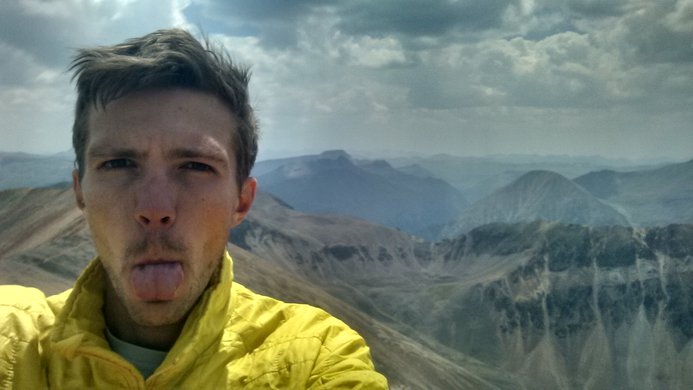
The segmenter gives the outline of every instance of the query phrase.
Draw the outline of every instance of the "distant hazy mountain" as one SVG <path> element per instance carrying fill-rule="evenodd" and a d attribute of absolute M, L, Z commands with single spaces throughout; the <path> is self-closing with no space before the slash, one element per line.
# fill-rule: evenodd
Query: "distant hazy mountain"
<path fill-rule="evenodd" d="M 642 226 L 650 226 L 663 225 L 671 223 L 693 223 L 693 160 L 684 163 L 668 165 L 655 169 L 626 172 L 618 172 L 607 170 L 589 173 L 574 180 L 595 196 L 618 208 L 626 215 L 632 224 Z"/>
<path fill-rule="evenodd" d="M 256 162 L 251 174 L 256 177 L 259 177 L 276 169 L 287 165 L 304 163 L 317 160 L 326 159 L 336 159 L 342 157 L 351 160 L 353 159 L 345 150 L 328 150 L 319 154 L 309 155 L 304 155 L 284 158 L 265 160 Z"/>
<path fill-rule="evenodd" d="M 642 163 L 623 160 L 613 160 L 597 157 L 547 156 L 515 155 L 503 156 L 503 155 L 480 157 L 463 157 L 448 155 L 437 155 L 429 157 L 392 158 L 388 160 L 394 167 L 408 173 L 425 177 L 435 177 L 446 181 L 465 194 L 466 199 L 471 202 L 477 201 L 512 182 L 527 172 L 537 170 L 545 170 L 555 172 L 569 178 L 573 178 L 594 171 L 608 169 L 619 171 L 638 169 L 644 165 Z"/>
<path fill-rule="evenodd" d="M 386 161 L 352 161 L 345 152 L 335 151 L 327 154 L 285 160 L 275 163 L 266 161 L 261 167 L 272 166 L 276 168 L 258 176 L 259 188 L 274 195 L 298 210 L 306 212 L 351 215 L 388 226 L 401 229 L 413 234 L 425 234 L 433 226 L 439 226 L 452 220 L 467 204 L 462 194 L 444 181 L 432 178 L 424 178 L 403 173 L 393 168 Z"/>
<path fill-rule="evenodd" d="M 527 222 L 536 220 L 559 221 L 564 223 L 579 224 L 594 226 L 617 225 L 628 226 L 628 220 L 613 208 L 603 203 L 577 184 L 557 173 L 546 171 L 533 171 L 525 174 L 509 185 L 498 190 L 491 195 L 475 203 L 463 211 L 458 219 L 444 228 L 439 236 L 446 237 L 451 237 L 468 231 L 475 227 L 488 223 L 499 222 L 511 223 L 518 222 Z"/>
<path fill-rule="evenodd" d="M 31 187 L 40 187 L 52 185 L 58 183 L 71 181 L 71 174 L 73 167 L 74 155 L 70 152 L 66 152 L 53 155 L 38 155 L 23 153 L 16 153 L 0 152 L 0 190 L 12 188 Z"/>

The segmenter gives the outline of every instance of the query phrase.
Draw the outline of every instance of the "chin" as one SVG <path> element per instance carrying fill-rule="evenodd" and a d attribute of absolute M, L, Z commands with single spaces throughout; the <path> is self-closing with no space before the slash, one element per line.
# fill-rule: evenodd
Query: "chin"
<path fill-rule="evenodd" d="M 165 301 L 161 302 L 155 302 L 147 303 L 141 302 L 131 306 L 128 312 L 132 320 L 137 324 L 144 327 L 159 327 L 177 324 L 186 318 L 190 308 L 183 305 L 179 302 L 171 301 Z"/>

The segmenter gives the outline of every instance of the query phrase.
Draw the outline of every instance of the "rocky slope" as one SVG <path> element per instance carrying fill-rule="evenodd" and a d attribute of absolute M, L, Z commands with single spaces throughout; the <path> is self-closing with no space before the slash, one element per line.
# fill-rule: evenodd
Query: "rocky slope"
<path fill-rule="evenodd" d="M 535 223 L 522 225 L 490 225 L 453 240 L 446 241 L 436 247 L 437 256 L 443 261 L 441 268 L 460 278 L 449 290 L 450 298 L 437 308 L 423 326 L 434 326 L 437 339 L 446 341 L 459 350 L 532 379 L 525 383 L 530 388 L 658 389 L 691 388 L 693 379 L 688 367 L 693 358 L 693 262 L 693 225 L 677 225 L 647 230 L 622 227 L 589 228 L 573 225 Z M 471 268 L 474 276 L 472 283 L 467 276 Z"/>
<path fill-rule="evenodd" d="M 89 239 L 88 230 L 80 212 L 76 207 L 72 188 L 64 188 L 23 189 L 0 191 L 0 274 L 4 283 L 19 283 L 35 286 L 40 286 L 49 293 L 54 293 L 62 290 L 84 266 L 93 253 L 92 245 Z"/>
<path fill-rule="evenodd" d="M 286 269 L 303 276 L 350 280 L 376 278 L 396 272 L 419 272 L 421 268 L 418 259 L 421 251 L 427 250 L 429 244 L 408 234 L 363 220 L 343 216 L 306 214 L 295 210 L 269 194 L 259 193 L 252 211 L 244 222 L 231 232 L 231 242 L 262 257 L 273 259 Z"/>
<path fill-rule="evenodd" d="M 358 249 L 375 247 L 391 240 L 376 226 L 360 225 L 359 245 L 343 242 L 344 256 L 323 260 L 348 265 L 332 273 L 327 265 L 304 271 L 304 277 L 413 338 L 453 356 L 457 352 L 514 374 L 516 383 L 507 388 L 596 389 L 684 389 L 693 385 L 693 378 L 685 369 L 692 360 L 693 292 L 693 225 L 677 225 L 653 229 L 637 229 L 616 226 L 592 227 L 545 222 L 513 224 L 489 224 L 463 235 L 431 245 L 418 242 L 392 261 L 370 255 L 371 251 Z M 312 249 L 302 255 L 298 248 L 305 248 L 305 241 L 296 238 L 316 228 L 316 220 L 306 219 L 295 225 L 254 225 L 252 237 L 283 235 L 282 245 L 275 247 L 265 240 L 244 241 L 248 248 L 275 259 L 290 251 L 298 262 L 308 262 L 320 252 Z M 339 227 L 331 226 L 332 231 L 312 244 L 310 248 L 330 247 Z M 374 271 L 366 275 L 351 271 L 365 262 Z M 352 232 L 354 225 L 345 224 L 346 232 Z"/>

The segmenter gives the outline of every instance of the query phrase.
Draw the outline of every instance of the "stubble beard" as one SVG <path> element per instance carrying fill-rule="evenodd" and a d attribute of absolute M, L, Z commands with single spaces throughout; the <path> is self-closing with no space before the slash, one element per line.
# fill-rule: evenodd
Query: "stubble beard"
<path fill-rule="evenodd" d="M 127 291 L 133 291 L 129 284 L 129 275 L 124 274 L 123 270 L 114 268 L 110 262 L 101 262 L 108 278 L 106 295 L 116 299 L 115 304 L 121 306 L 134 324 L 143 327 L 159 327 L 177 324 L 184 320 L 203 294 L 209 285 L 217 281 L 221 265 L 222 253 L 211 267 L 200 268 L 202 274 L 198 275 L 192 274 L 194 268 L 188 267 L 184 279 L 183 290 L 177 292 L 177 298 L 171 301 L 153 302 L 144 302 L 137 299 Z M 145 238 L 141 241 L 126 248 L 123 261 L 115 264 L 127 264 L 126 259 L 136 257 L 145 253 L 153 246 L 165 253 L 173 253 L 191 261 L 195 261 L 186 256 L 187 252 L 186 246 L 163 235 L 159 235 L 156 239 Z"/>

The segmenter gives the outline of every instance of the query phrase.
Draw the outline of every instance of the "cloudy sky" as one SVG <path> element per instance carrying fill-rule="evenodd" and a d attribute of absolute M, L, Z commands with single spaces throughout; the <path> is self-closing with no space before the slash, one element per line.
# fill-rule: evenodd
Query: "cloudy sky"
<path fill-rule="evenodd" d="M 251 94 L 262 126 L 261 158 L 341 148 L 355 152 L 478 155 L 492 154 L 597 155 L 622 158 L 661 158 L 676 160 L 693 159 L 693 0 L 373 0 L 369 1 L 199 0 L 64 0 L 5 0 L 0 3 L 0 150 L 48 153 L 69 150 L 74 91 L 66 69 L 75 48 L 116 43 L 161 28 L 176 26 L 187 28 L 197 35 L 202 31 L 225 46 L 238 61 L 253 67 Z"/>

